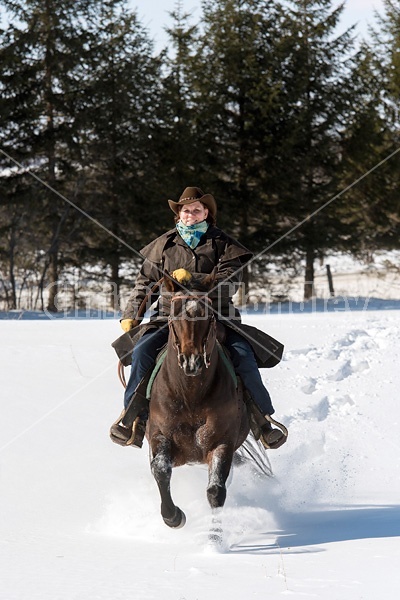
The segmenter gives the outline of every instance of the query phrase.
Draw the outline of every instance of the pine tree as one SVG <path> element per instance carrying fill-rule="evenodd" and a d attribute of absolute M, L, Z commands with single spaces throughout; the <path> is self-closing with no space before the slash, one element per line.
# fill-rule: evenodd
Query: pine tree
<path fill-rule="evenodd" d="M 387 157 L 399 148 L 400 134 L 400 0 L 383 0 L 384 9 L 382 14 L 377 14 L 377 28 L 372 29 L 372 42 L 365 53 L 368 57 L 369 75 L 369 105 L 374 105 L 374 114 L 367 125 L 371 130 L 371 143 L 368 155 L 368 166 L 385 161 L 360 187 L 359 193 L 364 195 L 362 208 L 363 222 L 357 224 L 358 232 L 363 241 L 362 251 L 370 257 L 376 249 L 388 249 L 399 248 L 400 232 L 400 205 L 398 193 L 400 182 L 400 157 L 398 153 L 386 161 Z M 367 166 L 364 159 L 363 166 Z"/>
<path fill-rule="evenodd" d="M 157 175 L 157 162 L 156 158 L 158 126 L 156 116 L 160 98 L 160 60 L 153 56 L 153 46 L 146 31 L 138 20 L 136 13 L 127 10 L 125 0 L 105 0 L 96 3 L 96 15 L 90 31 L 90 40 L 82 78 L 85 82 L 81 93 L 77 99 L 80 135 L 79 146 L 83 149 L 82 162 L 85 168 L 85 202 L 89 212 L 110 230 L 111 235 L 106 234 L 95 226 L 90 228 L 88 252 L 82 252 L 81 259 L 103 264 L 107 269 L 114 292 L 112 296 L 113 308 L 117 308 L 117 301 L 122 280 L 121 267 L 124 260 L 135 260 L 139 254 L 131 251 L 140 248 L 149 232 L 153 231 L 158 200 L 154 186 Z"/>
<path fill-rule="evenodd" d="M 378 60 L 377 65 L 379 65 L 379 74 L 384 76 L 383 92 L 386 103 L 386 116 L 390 118 L 394 130 L 399 134 L 400 126 L 400 0 L 383 0 L 384 9 L 382 14 L 377 13 L 378 30 L 372 29 L 373 46 Z"/>
<path fill-rule="evenodd" d="M 164 74 L 162 80 L 162 97 L 159 114 L 159 135 L 160 149 L 159 178 L 168 197 L 173 198 L 187 186 L 201 186 L 201 176 L 199 172 L 199 156 L 200 150 L 195 128 L 195 120 L 196 112 L 194 100 L 194 90 L 191 85 L 191 73 L 193 57 L 196 50 L 196 41 L 198 33 L 198 27 L 190 24 L 190 14 L 183 11 L 183 0 L 178 0 L 174 11 L 169 14 L 172 19 L 172 26 L 167 29 L 169 39 L 168 45 L 163 54 L 164 62 Z M 170 224 L 170 210 L 166 220 Z"/>
<path fill-rule="evenodd" d="M 395 204 L 399 208 L 397 197 L 399 162 L 396 156 L 389 160 L 385 160 L 398 146 L 394 139 L 393 125 L 386 115 L 382 105 L 382 75 L 377 67 L 377 58 L 369 44 L 364 43 L 360 49 L 357 58 L 358 67 L 353 74 L 353 84 L 357 90 L 352 107 L 352 116 L 345 135 L 343 146 L 344 186 L 351 186 L 340 205 L 340 219 L 351 227 L 351 236 L 349 236 L 347 249 L 353 254 L 370 261 L 375 251 L 380 248 L 392 248 L 398 246 L 398 216 L 397 220 L 397 236 L 395 227 L 396 215 Z"/>
<path fill-rule="evenodd" d="M 94 265 L 103 264 L 113 284 L 113 307 L 116 308 L 121 277 L 120 270 L 122 261 L 132 256 L 131 248 L 140 247 L 147 232 L 155 230 L 158 196 L 154 184 L 159 164 L 157 111 L 160 103 L 160 60 L 152 56 L 153 48 L 146 31 L 133 13 L 128 12 L 125 0 L 47 0 L 43 2 L 32 0 L 21 3 L 5 0 L 0 2 L 12 17 L 3 38 L 0 60 L 3 67 L 0 82 L 2 92 L 0 134 L 2 143 L 9 153 L 63 195 L 83 208 L 111 231 L 109 236 L 92 221 L 88 220 L 52 192 L 17 170 L 12 179 L 4 176 L 3 183 L 9 198 L 18 197 L 21 203 L 29 202 L 30 227 L 41 232 L 40 245 L 43 257 L 40 287 L 48 286 L 48 309 L 55 311 L 59 276 L 67 266 L 81 266 L 83 262 Z"/>
<path fill-rule="evenodd" d="M 349 185 L 361 178 L 363 179 L 346 193 L 346 204 L 340 218 L 351 226 L 352 230 L 350 251 L 370 263 L 376 251 L 398 248 L 400 236 L 400 204 L 398 198 L 400 163 L 400 156 L 396 154 L 387 160 L 399 147 L 400 69 L 399 57 L 400 39 L 399 29 L 400 21 L 400 2 L 385 1 L 385 14 L 378 16 L 377 27 L 371 30 L 371 41 L 362 44 L 357 57 L 357 67 L 353 74 L 353 84 L 357 91 L 354 97 L 351 121 L 347 129 L 344 145 L 345 182 Z M 364 177 L 372 168 L 373 171 Z"/>
<path fill-rule="evenodd" d="M 0 57 L 2 68 L 0 77 L 1 99 L 1 142 L 13 157 L 31 169 L 48 184 L 68 196 L 77 194 L 75 165 L 76 155 L 73 97 L 76 85 L 76 74 L 84 53 L 85 38 L 81 24 L 90 17 L 91 2 L 87 0 L 54 0 L 16 2 L 12 0 L 1 0 L 0 5 L 5 8 L 9 17 L 9 23 L 4 33 Z M 42 231 L 42 248 L 46 254 L 42 270 L 42 283 L 47 278 L 49 285 L 48 310 L 57 311 L 56 300 L 60 267 L 59 262 L 62 244 L 63 230 L 69 227 L 70 209 L 47 188 L 35 186 L 36 192 L 30 211 L 32 219 L 30 226 Z M 16 193 L 21 200 L 32 202 L 30 191 L 33 182 L 19 171 L 7 193 Z"/>
<path fill-rule="evenodd" d="M 219 202 L 219 221 L 237 235 L 245 244 L 254 246 L 262 217 L 268 214 L 268 202 L 273 201 L 268 192 L 268 157 L 271 150 L 271 138 L 273 134 L 274 113 L 279 105 L 280 82 L 276 78 L 277 58 L 283 14 L 279 3 L 272 3 L 265 0 L 213 0 L 203 3 L 203 28 L 189 74 L 197 114 L 196 125 L 198 145 L 201 151 L 198 167 L 208 186 L 217 194 Z M 264 217 L 264 244 L 268 231 L 268 217 Z"/>
<path fill-rule="evenodd" d="M 279 124 L 279 134 L 276 139 L 276 151 L 272 166 L 275 176 L 273 186 L 278 199 L 276 216 L 278 233 L 283 237 L 276 249 L 287 253 L 299 252 L 304 258 L 306 267 L 305 275 L 304 299 L 313 297 L 314 260 L 329 250 L 338 249 L 351 233 L 351 229 L 338 218 L 338 202 L 320 211 L 322 206 L 332 198 L 342 189 L 342 173 L 341 156 L 344 133 L 350 118 L 354 89 L 351 82 L 353 66 L 350 54 L 352 43 L 351 29 L 336 38 L 335 33 L 343 8 L 343 4 L 332 10 L 332 0 L 290 0 L 285 27 L 286 42 L 282 66 L 282 75 L 285 97 L 281 96 L 284 115 Z"/>

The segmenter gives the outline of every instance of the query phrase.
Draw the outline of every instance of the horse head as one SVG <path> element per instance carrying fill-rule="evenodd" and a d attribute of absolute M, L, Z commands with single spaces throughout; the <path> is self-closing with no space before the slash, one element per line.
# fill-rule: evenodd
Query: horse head
<path fill-rule="evenodd" d="M 203 278 L 200 282 L 185 288 L 167 274 L 164 278 L 164 283 L 166 291 L 172 294 L 169 321 L 169 342 L 173 347 L 177 355 L 178 364 L 186 376 L 194 377 L 200 375 L 204 368 L 208 369 L 211 361 L 211 355 L 215 346 L 216 338 L 216 324 L 212 302 L 207 292 L 214 287 L 215 277 L 215 271 Z"/>

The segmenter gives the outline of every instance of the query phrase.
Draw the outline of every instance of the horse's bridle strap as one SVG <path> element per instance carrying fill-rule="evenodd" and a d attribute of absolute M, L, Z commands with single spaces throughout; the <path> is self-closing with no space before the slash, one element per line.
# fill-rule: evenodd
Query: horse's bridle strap
<path fill-rule="evenodd" d="M 181 300 L 190 300 L 194 299 L 199 300 L 207 300 L 212 305 L 212 301 L 210 297 L 206 294 L 198 293 L 200 294 L 195 294 L 191 293 L 193 294 L 186 294 L 176 295 L 171 298 L 171 302 L 173 302 L 180 299 Z"/>

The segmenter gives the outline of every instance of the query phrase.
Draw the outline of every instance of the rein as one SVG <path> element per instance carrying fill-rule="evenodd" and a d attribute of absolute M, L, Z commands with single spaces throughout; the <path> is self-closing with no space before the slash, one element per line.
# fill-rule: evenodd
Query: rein
<path fill-rule="evenodd" d="M 150 290 L 143 299 L 140 305 L 136 315 L 136 320 L 137 320 L 141 319 L 146 311 L 146 306 L 147 302 L 151 296 L 160 286 L 164 280 L 164 277 L 161 277 L 152 287 Z"/>
<path fill-rule="evenodd" d="M 119 361 L 118 362 L 117 370 L 118 374 L 118 377 L 121 383 L 126 390 L 127 384 L 125 376 L 124 367 L 124 366 L 121 360 Z"/>

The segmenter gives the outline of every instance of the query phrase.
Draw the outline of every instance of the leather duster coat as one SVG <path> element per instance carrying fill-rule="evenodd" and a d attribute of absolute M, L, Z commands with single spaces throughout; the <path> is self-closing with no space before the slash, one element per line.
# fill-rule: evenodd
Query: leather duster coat
<path fill-rule="evenodd" d="M 140 305 L 153 285 L 162 278 L 164 271 L 171 272 L 182 267 L 192 273 L 192 283 L 201 283 L 203 278 L 216 267 L 216 287 L 209 295 L 212 300 L 216 318 L 224 325 L 233 329 L 249 341 L 254 351 L 259 367 L 272 367 L 280 362 L 283 351 L 283 345 L 272 337 L 254 327 L 242 324 L 239 312 L 233 307 L 232 296 L 237 290 L 241 279 L 243 266 L 251 259 L 252 253 L 237 241 L 215 226 L 211 224 L 195 249 L 191 249 L 180 236 L 175 228 L 160 236 L 142 249 L 141 254 L 145 259 L 122 316 L 122 319 L 136 319 Z M 171 295 L 162 288 L 148 300 L 147 308 L 157 300 L 157 306 L 150 318 L 150 322 L 136 327 L 119 338 L 112 344 L 121 360 L 126 366 L 130 364 L 130 357 L 132 349 L 142 334 L 150 328 L 165 326 L 169 315 Z"/>

